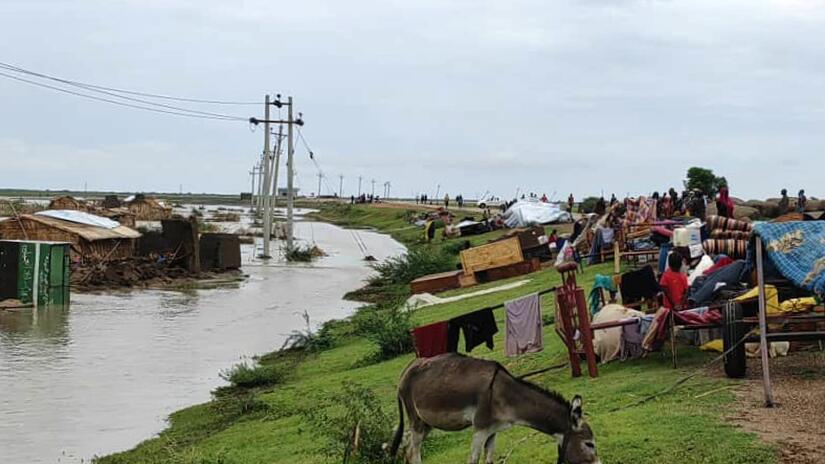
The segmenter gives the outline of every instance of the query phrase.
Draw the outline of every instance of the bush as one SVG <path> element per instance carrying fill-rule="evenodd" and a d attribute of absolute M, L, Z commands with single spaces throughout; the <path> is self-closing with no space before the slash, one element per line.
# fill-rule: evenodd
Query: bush
<path fill-rule="evenodd" d="M 459 241 L 454 241 L 448 242 L 442 245 L 442 250 L 446 253 L 453 256 L 459 255 L 461 251 L 471 248 L 471 244 L 469 240 L 463 240 Z"/>
<path fill-rule="evenodd" d="M 373 391 L 356 383 L 344 382 L 342 391 L 328 396 L 324 401 L 324 407 L 314 408 L 305 411 L 304 416 L 311 426 L 312 431 L 325 441 L 324 446 L 325 453 L 336 461 L 363 463 L 398 463 L 383 450 L 383 444 L 391 441 L 392 437 L 394 421 L 383 409 L 381 403 Z M 357 435 L 357 447 L 353 446 Z"/>
<path fill-rule="evenodd" d="M 414 328 L 410 310 L 406 309 L 402 302 L 397 301 L 387 305 L 374 305 L 363 307 L 353 318 L 357 333 L 368 339 L 376 345 L 377 351 L 365 362 L 378 362 L 389 359 L 414 351 L 414 347 L 410 330 Z"/>
<path fill-rule="evenodd" d="M 223 371 L 219 374 L 222 379 L 231 383 L 233 387 L 242 388 L 250 388 L 272 386 L 281 383 L 285 379 L 287 371 L 282 365 L 272 365 L 250 364 L 246 362 L 241 362 L 229 369 Z"/>
<path fill-rule="evenodd" d="M 321 329 L 315 332 L 312 331 L 309 314 L 305 310 L 302 316 L 307 327 L 303 330 L 294 330 L 282 345 L 281 350 L 316 352 L 325 350 L 334 346 L 335 336 L 334 332 L 342 325 L 342 321 L 329 321 L 322 325 Z"/>
<path fill-rule="evenodd" d="M 581 211 L 584 213 L 591 213 L 595 211 L 595 207 L 597 202 L 599 198 L 590 196 L 592 197 L 586 197 L 581 203 Z"/>
<path fill-rule="evenodd" d="M 389 258 L 382 262 L 372 264 L 371 267 L 378 273 L 368 279 L 368 283 L 375 286 L 398 284 L 408 284 L 415 279 L 427 275 L 452 270 L 455 265 L 454 257 L 444 251 L 436 251 L 423 248 L 409 250 L 406 254 Z"/>
<path fill-rule="evenodd" d="M 286 250 L 285 256 L 287 261 L 292 262 L 310 262 L 319 257 L 327 255 L 320 248 L 315 245 L 303 245 L 305 246 L 298 245 Z"/>

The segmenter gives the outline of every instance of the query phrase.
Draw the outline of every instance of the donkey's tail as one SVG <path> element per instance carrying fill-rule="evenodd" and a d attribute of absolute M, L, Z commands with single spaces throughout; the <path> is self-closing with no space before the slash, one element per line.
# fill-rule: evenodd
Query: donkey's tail
<path fill-rule="evenodd" d="M 399 413 L 399 424 L 396 429 L 395 433 L 390 449 L 390 455 L 395 457 L 397 453 L 402 441 L 404 429 L 404 415 L 403 404 L 400 395 L 397 398 L 398 409 Z"/>

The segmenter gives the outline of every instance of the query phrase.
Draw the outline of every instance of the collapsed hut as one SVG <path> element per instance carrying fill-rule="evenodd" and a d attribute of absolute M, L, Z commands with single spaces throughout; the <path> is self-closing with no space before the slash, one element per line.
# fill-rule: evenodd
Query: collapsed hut
<path fill-rule="evenodd" d="M 137 195 L 127 203 L 128 210 L 135 215 L 135 219 L 141 221 L 158 221 L 172 218 L 172 207 L 159 200 L 139 194 Z"/>
<path fill-rule="evenodd" d="M 0 221 L 0 239 L 9 240 L 32 240 L 70 243 L 72 261 L 106 261 L 131 257 L 134 253 L 136 239 L 142 235 L 138 232 L 106 218 L 78 211 L 66 210 L 48 210 L 33 214 L 26 214 Z"/>

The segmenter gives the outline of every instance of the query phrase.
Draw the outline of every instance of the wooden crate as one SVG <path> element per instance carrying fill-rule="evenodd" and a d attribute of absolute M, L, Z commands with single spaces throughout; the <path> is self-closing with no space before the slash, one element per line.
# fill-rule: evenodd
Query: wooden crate
<path fill-rule="evenodd" d="M 432 294 L 452 289 L 460 288 L 462 286 L 460 280 L 463 274 L 461 270 L 452 271 L 424 276 L 414 280 L 410 284 L 412 294 L 425 293 L 430 293 Z"/>
<path fill-rule="evenodd" d="M 479 246 L 462 251 L 460 255 L 462 265 L 465 274 L 471 275 L 477 272 L 518 263 L 524 261 L 520 243 L 517 237 L 512 238 Z"/>

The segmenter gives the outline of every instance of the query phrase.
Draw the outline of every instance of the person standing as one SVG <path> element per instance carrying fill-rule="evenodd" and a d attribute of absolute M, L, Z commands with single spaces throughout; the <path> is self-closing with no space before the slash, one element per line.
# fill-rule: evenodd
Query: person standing
<path fill-rule="evenodd" d="M 716 201 L 717 213 L 720 216 L 728 218 L 733 218 L 734 205 L 732 201 L 729 196 L 729 191 L 727 186 L 722 186 L 719 191 L 719 195 Z"/>
<path fill-rule="evenodd" d="M 781 197 L 778 204 L 779 214 L 780 216 L 788 213 L 789 207 L 789 198 L 787 194 L 787 189 L 783 188 L 781 191 Z"/>
<path fill-rule="evenodd" d="M 445 208 L 448 208 L 449 206 L 449 199 L 450 201 L 449 195 L 445 193 L 444 202 Z"/>
<path fill-rule="evenodd" d="M 574 197 L 572 193 L 570 193 L 570 194 L 567 201 L 568 203 L 568 210 L 571 214 L 573 213 Z"/>
<path fill-rule="evenodd" d="M 806 198 L 804 189 L 800 189 L 798 195 L 796 207 L 796 212 L 799 213 L 804 213 L 807 202 L 807 198 Z"/>

